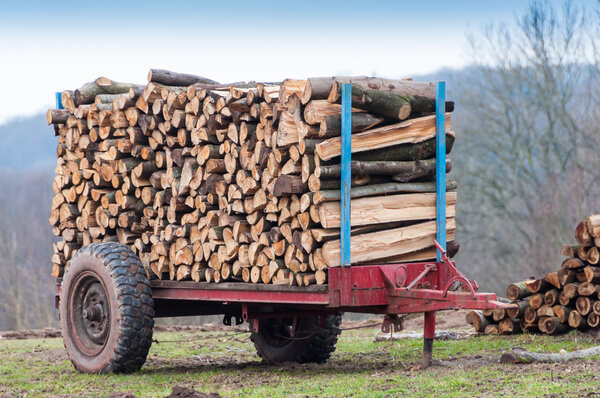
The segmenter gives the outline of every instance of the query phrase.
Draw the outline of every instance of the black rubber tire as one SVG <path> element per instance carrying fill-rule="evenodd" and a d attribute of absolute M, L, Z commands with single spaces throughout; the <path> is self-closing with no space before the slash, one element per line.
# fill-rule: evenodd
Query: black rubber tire
<path fill-rule="evenodd" d="M 72 363 L 78 371 L 88 373 L 133 372 L 141 369 L 145 361 L 151 345 L 154 322 L 154 306 L 150 284 L 145 271 L 138 257 L 126 245 L 111 243 L 95 243 L 82 248 L 74 255 L 66 269 L 62 283 L 59 309 L 60 321 L 65 347 Z M 105 320 L 104 333 L 101 338 L 102 342 L 90 342 L 90 335 L 85 330 L 81 331 L 81 316 L 77 311 L 83 308 L 81 299 L 86 285 L 89 292 L 92 282 L 97 290 L 102 285 L 107 303 L 101 319 Z"/>
<path fill-rule="evenodd" d="M 293 362 L 300 363 L 325 363 L 336 349 L 337 340 L 341 332 L 340 326 L 342 318 L 341 314 L 326 315 L 324 327 L 319 326 L 319 316 L 310 316 L 298 318 L 296 328 L 295 337 L 288 338 L 284 337 L 275 342 L 273 336 L 275 327 L 281 322 L 291 325 L 291 319 L 280 320 L 276 319 L 260 319 L 258 332 L 252 332 L 251 337 L 259 356 L 265 361 L 271 363 Z"/>

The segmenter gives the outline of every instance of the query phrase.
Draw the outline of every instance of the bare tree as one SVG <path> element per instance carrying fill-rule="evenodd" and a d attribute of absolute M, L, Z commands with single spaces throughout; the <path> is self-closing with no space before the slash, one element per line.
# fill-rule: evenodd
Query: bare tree
<path fill-rule="evenodd" d="M 53 236 L 48 223 L 49 210 L 52 194 L 51 186 L 52 180 L 50 174 L 0 173 L 0 204 L 0 276 L 0 330 L 51 326 L 55 324 L 55 315 L 52 307 L 55 284 L 50 275 Z"/>
<path fill-rule="evenodd" d="M 600 211 L 600 129 L 598 114 L 600 103 L 598 92 L 599 72 L 595 46 L 599 18 L 588 17 L 589 11 L 575 6 L 567 1 L 559 9 L 545 2 L 533 1 L 526 13 L 513 24 L 504 23 L 486 26 L 480 33 L 469 35 L 475 67 L 472 79 L 459 90 L 457 99 L 459 103 L 456 129 L 464 135 L 457 140 L 456 173 L 459 183 L 459 239 L 463 245 L 459 259 L 488 288 L 501 292 L 509 281 L 554 270 L 560 265 L 560 245 L 574 241 L 573 230 L 577 221 L 589 214 Z"/>

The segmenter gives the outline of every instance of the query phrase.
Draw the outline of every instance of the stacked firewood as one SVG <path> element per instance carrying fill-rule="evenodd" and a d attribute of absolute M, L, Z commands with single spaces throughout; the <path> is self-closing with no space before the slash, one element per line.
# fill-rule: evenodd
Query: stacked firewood
<path fill-rule="evenodd" d="M 526 331 L 554 334 L 562 333 L 574 329 L 599 328 L 600 322 L 600 215 L 593 215 L 578 224 L 575 230 L 576 246 L 565 245 L 561 250 L 561 254 L 567 257 L 558 271 L 548 273 L 545 277 L 538 279 L 533 278 L 508 285 L 507 296 L 512 302 L 510 308 L 489 310 L 481 312 L 471 311 L 467 316 L 467 321 L 474 326 L 475 331 L 490 334 L 508 334 Z"/>
<path fill-rule="evenodd" d="M 61 97 L 64 108 L 48 110 L 47 118 L 58 137 L 57 164 L 50 221 L 54 234 L 63 239 L 54 245 L 53 276 L 60 277 L 76 249 L 94 242 L 117 241 L 132 248 L 153 278 L 215 282 L 236 281 L 302 285 L 327 283 L 327 268 L 339 266 L 341 114 L 340 96 L 342 83 L 352 83 L 352 263 L 429 260 L 435 258 L 433 243 L 435 232 L 435 96 L 433 83 L 360 77 L 334 77 L 299 80 L 288 79 L 279 83 L 243 83 L 221 84 L 202 77 L 152 69 L 146 85 L 124 84 L 102 77 L 74 91 L 64 91 Z M 454 242 L 456 183 L 448 180 L 447 204 L 449 253 L 454 254 L 459 246 Z M 448 112 L 446 140 L 448 153 L 454 141 Z M 447 102 L 446 111 L 451 111 L 454 104 Z"/>

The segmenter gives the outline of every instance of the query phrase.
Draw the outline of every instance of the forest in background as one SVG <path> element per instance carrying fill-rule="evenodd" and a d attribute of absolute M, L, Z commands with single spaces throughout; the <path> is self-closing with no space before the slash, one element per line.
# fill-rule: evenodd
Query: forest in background
<path fill-rule="evenodd" d="M 482 290 L 503 294 L 507 283 L 555 270 L 562 260 L 559 252 L 562 245 L 574 243 L 573 230 L 577 222 L 590 214 L 600 212 L 600 57 L 594 39 L 600 36 L 600 15 L 598 9 L 582 9 L 567 1 L 555 7 L 534 0 L 527 13 L 516 19 L 516 24 L 489 25 L 469 35 L 472 66 L 458 70 L 443 70 L 430 75 L 414 76 L 414 80 L 445 80 L 449 98 L 457 103 L 451 124 L 458 137 L 451 154 L 453 165 L 452 178 L 458 181 L 457 224 L 456 238 L 462 247 L 455 259 L 460 270 L 478 282 Z M 55 282 L 50 275 L 53 236 L 48 221 L 52 192 L 56 142 L 51 128 L 45 125 L 45 114 L 8 122 L 0 127 L 0 254 L 0 330 L 32 328 L 56 325 L 54 302 Z"/>

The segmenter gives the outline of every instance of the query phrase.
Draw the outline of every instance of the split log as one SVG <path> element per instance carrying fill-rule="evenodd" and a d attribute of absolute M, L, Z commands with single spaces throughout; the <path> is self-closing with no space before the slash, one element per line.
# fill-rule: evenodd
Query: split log
<path fill-rule="evenodd" d="M 526 288 L 529 292 L 534 293 L 543 293 L 547 291 L 550 287 L 550 284 L 544 279 L 532 279 L 534 280 L 529 280 L 525 282 Z"/>
<path fill-rule="evenodd" d="M 357 262 L 373 260 L 416 251 L 433 245 L 433 241 L 436 229 L 436 222 L 430 221 L 411 226 L 371 233 L 351 237 L 351 257 L 353 262 Z M 323 259 L 328 266 L 333 267 L 340 265 L 340 240 L 333 240 L 325 243 L 322 247 L 321 251 Z M 447 235 L 448 239 L 452 240 L 454 235 L 455 225 L 454 218 L 447 219 Z"/>
<path fill-rule="evenodd" d="M 560 282 L 558 278 L 557 272 L 551 272 L 546 275 L 545 280 L 550 284 L 560 290 L 561 286 Z"/>
<path fill-rule="evenodd" d="M 427 116 L 387 126 L 376 128 L 352 135 L 352 145 L 351 152 L 355 153 L 368 151 L 395 145 L 422 142 L 435 136 L 435 116 Z M 316 146 L 316 152 L 321 160 L 328 160 L 341 155 L 341 137 L 335 137 L 327 140 L 321 143 Z M 450 114 L 446 114 L 446 129 L 450 129 Z"/>
<path fill-rule="evenodd" d="M 402 144 L 364 152 L 357 153 L 352 155 L 352 160 L 363 161 L 410 161 L 434 158 L 436 154 L 435 143 L 435 137 L 422 142 L 411 144 Z M 451 131 L 446 133 L 446 154 L 449 154 L 452 150 L 455 138 L 455 133 Z"/>
<path fill-rule="evenodd" d="M 350 204 L 351 214 L 351 226 L 356 226 L 403 221 L 436 219 L 436 194 L 405 194 L 380 197 L 371 197 L 351 200 Z M 325 228 L 340 228 L 340 202 L 326 202 L 318 206 L 320 223 Z M 447 206 L 446 217 L 454 217 L 455 212 L 456 192 L 448 192 L 446 196 Z"/>
<path fill-rule="evenodd" d="M 588 232 L 591 237 L 595 238 L 600 236 L 600 214 L 595 214 L 597 215 L 592 215 L 587 218 L 586 223 L 586 227 Z"/>
<path fill-rule="evenodd" d="M 594 240 L 592 236 L 588 233 L 587 227 L 587 223 L 585 221 L 581 221 L 577 226 L 575 230 L 575 236 L 576 240 L 580 245 L 587 246 L 591 246 L 594 244 Z"/>

